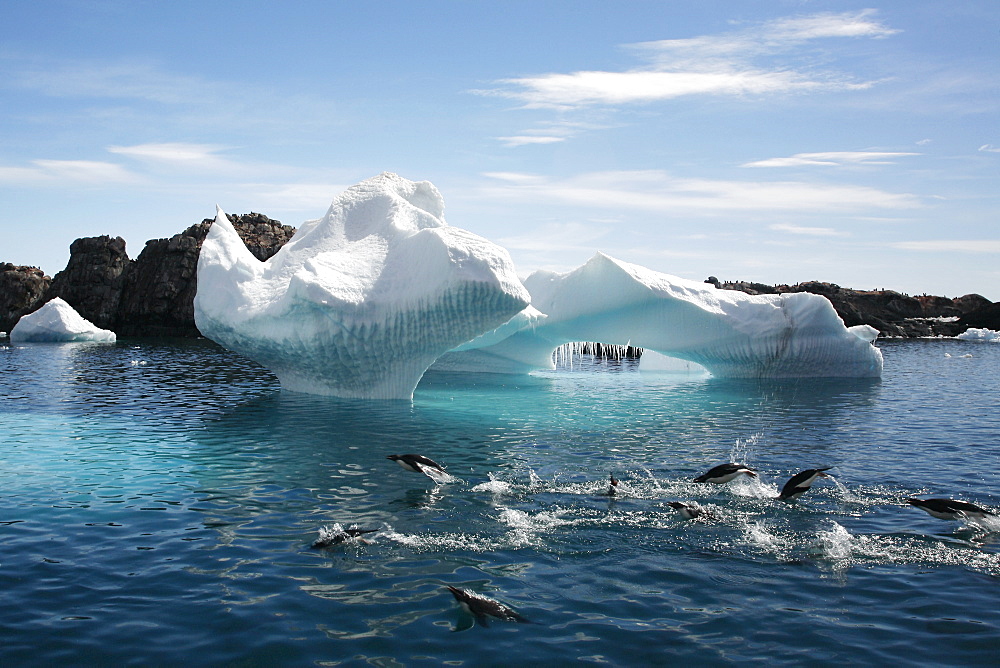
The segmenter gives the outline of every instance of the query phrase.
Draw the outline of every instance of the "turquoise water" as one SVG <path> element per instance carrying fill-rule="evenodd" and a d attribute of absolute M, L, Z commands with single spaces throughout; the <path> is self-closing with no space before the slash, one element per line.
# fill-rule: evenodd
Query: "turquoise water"
<path fill-rule="evenodd" d="M 902 502 L 911 495 L 949 496 L 1000 507 L 999 344 L 953 341 L 881 341 L 886 371 L 881 381 L 742 382 L 641 373 L 632 365 L 576 360 L 572 368 L 520 377 L 427 376 L 410 402 L 348 402 L 283 392 L 269 372 L 207 341 L 130 341 L 114 344 L 0 345 L 0 665 L 506 665 L 590 663 L 616 665 L 996 665 L 1000 638 L 1000 534 L 987 527 L 937 520 Z M 478 625 L 464 615 L 444 585 L 451 584 L 499 599 L 535 623 Z M 386 454 L 418 452 L 445 464 L 458 481 L 442 485 L 397 467 Z M 833 480 L 821 480 L 796 504 L 773 499 L 790 474 L 814 466 L 832 466 Z M 717 487 L 687 482 L 714 464 L 732 460 L 758 468 L 761 477 Z M 369 542 L 310 549 L 322 526 L 378 527 Z M 677 499 L 698 501 L 714 518 L 685 522 L 666 503 Z M 609 473 L 622 480 L 618 498 L 603 497 Z"/>

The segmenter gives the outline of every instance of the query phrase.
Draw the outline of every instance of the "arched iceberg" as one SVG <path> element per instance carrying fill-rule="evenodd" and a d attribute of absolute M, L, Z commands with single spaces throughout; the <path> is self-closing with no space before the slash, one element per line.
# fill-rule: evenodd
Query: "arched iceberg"
<path fill-rule="evenodd" d="M 116 334 L 112 331 L 100 328 L 84 318 L 68 303 L 60 297 L 55 297 L 35 312 L 21 317 L 10 333 L 10 342 L 81 342 L 85 341 L 104 342 L 116 342 Z"/>
<path fill-rule="evenodd" d="M 829 301 L 820 295 L 801 293 L 754 296 L 664 274 L 597 253 L 588 263 L 569 273 L 537 272 L 524 281 L 532 297 L 532 312 L 514 320 L 498 332 L 509 334 L 500 340 L 485 335 L 440 359 L 441 369 L 519 372 L 552 366 L 552 351 L 562 344 L 581 340 L 639 347 L 700 364 L 716 376 L 735 378 L 828 377 L 880 377 L 883 357 L 873 343 L 877 331 L 869 327 L 847 329 Z M 517 331 L 502 331 L 517 324 Z"/>
<path fill-rule="evenodd" d="M 324 218 L 306 222 L 280 251 L 264 263 L 252 256 L 220 208 L 199 256 L 195 322 L 203 335 L 264 365 L 276 374 L 283 387 L 293 390 L 351 398 L 408 399 L 428 365 L 445 352 L 505 323 L 527 306 L 530 296 L 517 278 L 508 251 L 474 234 L 447 225 L 443 217 L 444 199 L 430 182 L 412 182 L 388 172 L 351 187 L 335 200 Z"/>

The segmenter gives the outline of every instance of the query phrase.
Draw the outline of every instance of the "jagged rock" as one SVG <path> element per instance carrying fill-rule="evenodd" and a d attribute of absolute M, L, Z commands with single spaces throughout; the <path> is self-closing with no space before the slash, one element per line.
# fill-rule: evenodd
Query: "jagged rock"
<path fill-rule="evenodd" d="M 170 238 L 148 241 L 136 261 L 128 259 L 123 238 L 105 236 L 76 239 L 70 246 L 71 256 L 66 268 L 51 279 L 35 268 L 0 264 L 0 331 L 10 331 L 22 315 L 33 312 L 55 296 L 61 297 L 82 316 L 99 327 L 113 330 L 120 336 L 200 336 L 194 322 L 193 300 L 197 290 L 196 275 L 199 251 L 214 219 L 205 220 Z M 252 254 L 262 261 L 272 257 L 294 234 L 296 229 L 257 213 L 230 216 L 230 220 Z"/>
<path fill-rule="evenodd" d="M 126 242 L 122 237 L 104 236 L 77 239 L 70 245 L 70 259 L 65 269 L 54 276 L 46 301 L 59 297 L 71 305 L 78 314 L 98 327 L 104 329 L 114 329 L 117 323 L 118 308 L 122 287 L 122 275 L 130 269 L 131 262 L 126 253 Z"/>
<path fill-rule="evenodd" d="M 194 321 L 194 297 L 197 291 L 197 265 L 201 246 L 213 221 L 207 219 L 168 239 L 149 240 L 125 278 L 115 331 L 121 336 L 200 336 Z M 252 254 L 263 262 L 270 257 L 294 235 L 296 229 L 257 213 L 227 216 Z"/>
<path fill-rule="evenodd" d="M 0 263 L 0 331 L 10 332 L 21 316 L 34 311 L 45 303 L 45 296 L 49 289 L 52 279 L 44 274 L 40 268 L 14 265 L 10 263 Z"/>

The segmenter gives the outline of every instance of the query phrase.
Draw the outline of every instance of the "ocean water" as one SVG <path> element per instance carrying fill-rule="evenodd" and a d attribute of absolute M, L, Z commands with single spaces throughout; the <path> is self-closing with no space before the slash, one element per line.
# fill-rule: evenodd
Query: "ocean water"
<path fill-rule="evenodd" d="M 910 495 L 948 496 L 1000 508 L 1000 344 L 951 340 L 878 342 L 886 358 L 882 380 L 723 381 L 709 377 L 641 373 L 632 363 L 576 358 L 571 366 L 527 376 L 426 376 L 411 402 L 348 402 L 281 391 L 269 372 L 206 341 L 125 340 L 114 344 L 0 344 L 0 665 L 284 666 L 325 665 L 429 666 L 552 665 L 998 665 L 1000 656 L 1000 525 L 940 521 L 903 502 Z M 445 586 L 461 587 L 501 601 L 531 620 L 530 625 L 496 620 L 485 626 L 463 613 Z M 386 454 L 421 453 L 445 464 L 455 481 L 443 484 L 399 468 Z M 747 463 L 761 475 L 720 486 L 691 484 L 692 477 L 725 460 Z M 798 469 L 833 466 L 797 504 L 774 500 L 783 482 Z M 324 549 L 311 548 L 322 528 L 378 528 L 377 532 Z M 666 503 L 693 500 L 709 510 L 709 519 L 683 520 Z M 604 495 L 612 474 L 621 481 L 616 498 Z"/>

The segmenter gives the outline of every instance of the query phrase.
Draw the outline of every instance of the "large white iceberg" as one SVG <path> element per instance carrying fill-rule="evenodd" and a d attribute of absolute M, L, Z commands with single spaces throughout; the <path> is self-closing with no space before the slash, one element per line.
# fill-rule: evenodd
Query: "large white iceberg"
<path fill-rule="evenodd" d="M 99 328 L 81 316 L 73 307 L 60 297 L 55 297 L 35 312 L 21 317 L 10 333 L 10 342 L 79 342 L 83 341 L 116 342 L 116 334 L 109 330 Z"/>
<path fill-rule="evenodd" d="M 567 342 L 588 341 L 640 347 L 703 366 L 716 376 L 733 378 L 830 377 L 879 377 L 882 370 L 882 353 L 872 344 L 878 331 L 866 326 L 847 329 L 826 297 L 805 293 L 754 296 L 668 275 L 598 254 L 583 266 L 569 273 L 537 272 L 524 281 L 532 297 L 532 310 L 503 328 L 467 344 L 443 357 L 436 368 L 471 371 L 520 372 L 529 369 L 552 368 L 552 350 Z"/>
<path fill-rule="evenodd" d="M 194 320 L 203 335 L 264 365 L 276 374 L 283 387 L 293 390 L 351 398 L 408 399 L 425 370 L 443 353 L 505 323 L 528 305 L 529 295 L 517 278 L 508 251 L 474 234 L 448 225 L 443 218 L 444 199 L 430 182 L 412 182 L 393 174 L 385 173 L 349 188 L 334 201 L 324 218 L 304 223 L 289 243 L 265 263 L 252 256 L 220 208 L 200 253 Z"/>

